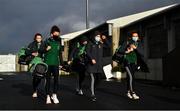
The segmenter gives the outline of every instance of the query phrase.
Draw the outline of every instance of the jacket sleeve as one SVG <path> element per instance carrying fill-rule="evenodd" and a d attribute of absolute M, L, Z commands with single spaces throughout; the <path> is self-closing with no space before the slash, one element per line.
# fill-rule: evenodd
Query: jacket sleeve
<path fill-rule="evenodd" d="M 87 51 L 87 55 L 89 59 L 90 57 L 91 61 L 93 58 L 91 50 L 92 52 L 92 43 L 90 43 L 92 42 L 88 43 L 86 51 Z"/>
<path fill-rule="evenodd" d="M 59 56 L 60 58 L 60 65 L 63 65 L 63 58 L 62 53 L 61 51 Z"/>
<path fill-rule="evenodd" d="M 123 42 L 122 45 L 119 46 L 117 50 L 119 53 L 125 54 L 125 53 L 127 46 L 126 42 Z"/>
<path fill-rule="evenodd" d="M 49 39 L 46 39 L 44 42 L 44 43 L 46 47 L 50 45 L 49 43 Z"/>
<path fill-rule="evenodd" d="M 110 48 L 111 46 L 111 42 L 110 41 L 106 39 L 103 44 L 103 47 L 106 48 Z"/>
<path fill-rule="evenodd" d="M 28 55 L 31 55 L 33 52 L 33 43 L 30 43 L 27 48 L 25 52 L 27 56 Z"/>
<path fill-rule="evenodd" d="M 43 54 L 47 52 L 46 49 L 47 47 L 45 43 L 46 42 L 42 42 L 40 49 L 37 51 L 42 54 Z"/>
<path fill-rule="evenodd" d="M 148 65 L 147 65 L 143 59 L 142 55 L 137 51 L 139 50 L 135 50 L 135 52 L 137 56 L 137 65 L 140 66 L 141 71 L 144 72 L 150 72 Z"/>
<path fill-rule="evenodd" d="M 63 65 L 64 64 L 63 55 L 63 50 L 64 52 L 63 48 L 64 48 L 61 44 L 61 39 L 60 37 L 58 41 L 59 41 L 60 48 L 61 47 L 59 51 L 60 56 L 59 54 L 60 61 L 60 65 Z"/>
<path fill-rule="evenodd" d="M 77 48 L 74 48 L 71 52 L 69 56 L 69 57 L 68 61 L 72 61 L 76 52 L 77 52 Z"/>

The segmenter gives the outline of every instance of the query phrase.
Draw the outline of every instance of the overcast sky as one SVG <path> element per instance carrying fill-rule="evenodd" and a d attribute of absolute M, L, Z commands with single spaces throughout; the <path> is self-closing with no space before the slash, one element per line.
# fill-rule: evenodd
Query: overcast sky
<path fill-rule="evenodd" d="M 35 33 L 38 32 L 42 33 L 46 38 L 49 34 L 49 31 L 52 25 L 58 25 L 61 29 L 63 34 L 81 30 L 85 29 L 85 6 L 86 0 L 0 0 L 0 54 L 9 53 L 16 53 L 19 48 L 31 42 Z M 93 27 L 104 22 L 109 19 L 112 19 L 131 14 L 164 6 L 180 2 L 180 0 L 89 0 L 90 26 Z"/>

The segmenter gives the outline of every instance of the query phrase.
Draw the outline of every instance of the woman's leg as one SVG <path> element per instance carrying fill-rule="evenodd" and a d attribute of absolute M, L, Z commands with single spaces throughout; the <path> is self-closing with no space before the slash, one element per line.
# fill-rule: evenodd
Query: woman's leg
<path fill-rule="evenodd" d="M 95 89 L 96 89 L 100 82 L 100 79 L 101 73 L 96 73 L 95 75 L 94 73 L 95 81 Z"/>
<path fill-rule="evenodd" d="M 32 82 L 33 86 L 33 92 L 32 97 L 34 98 L 38 97 L 37 92 L 37 88 L 41 81 L 41 78 L 35 77 L 37 76 L 33 76 L 33 81 L 32 79 L 33 83 Z"/>
<path fill-rule="evenodd" d="M 37 88 L 41 81 L 41 78 L 39 78 L 35 76 L 33 76 L 33 92 L 37 92 Z"/>
<path fill-rule="evenodd" d="M 58 66 L 54 66 L 53 69 L 54 82 L 53 87 L 53 93 L 57 94 L 59 85 L 59 67 Z"/>
<path fill-rule="evenodd" d="M 94 96 L 95 96 L 95 90 L 94 92 L 95 88 L 94 89 L 95 85 L 95 78 L 93 73 L 90 74 L 91 78 L 91 95 Z"/>
<path fill-rule="evenodd" d="M 139 99 L 139 95 L 138 97 L 134 91 L 134 75 L 136 68 L 135 64 L 131 64 L 125 67 L 127 72 L 127 83 L 128 87 L 127 85 L 128 91 L 127 96 L 132 99 Z"/>
<path fill-rule="evenodd" d="M 46 100 L 46 104 L 51 104 L 50 93 L 50 86 L 51 78 L 51 74 L 52 70 L 51 72 L 51 66 L 48 66 L 48 72 L 46 74 L 46 81 L 45 88 L 47 97 Z"/>
<path fill-rule="evenodd" d="M 79 74 L 79 81 L 78 79 L 79 90 L 82 90 L 82 84 L 85 78 L 85 71 L 80 71 Z"/>
<path fill-rule="evenodd" d="M 92 73 L 90 74 L 91 78 L 91 89 L 92 95 L 95 95 L 95 89 L 98 85 L 100 81 L 100 78 L 98 73 Z"/>
<path fill-rule="evenodd" d="M 45 87 L 46 91 L 46 95 L 50 95 L 50 90 L 51 76 L 51 67 L 48 67 L 48 72 L 46 74 L 46 83 Z"/>
<path fill-rule="evenodd" d="M 133 90 L 133 78 L 131 70 L 131 67 L 129 65 L 125 67 L 127 74 L 127 86 L 128 92 L 129 90 L 132 94 Z"/>
<path fill-rule="evenodd" d="M 52 97 L 51 97 L 54 103 L 56 104 L 60 103 L 59 102 L 57 95 L 59 84 L 59 67 L 57 66 L 53 66 L 52 71 L 54 78 L 53 91 Z"/>
<path fill-rule="evenodd" d="M 78 95 L 83 95 L 82 86 L 82 84 L 85 78 L 85 71 L 80 71 L 76 72 L 78 73 L 78 82 L 76 92 Z"/>
<path fill-rule="evenodd" d="M 91 78 L 91 99 L 92 101 L 96 101 L 95 90 L 95 75 L 92 73 L 90 74 Z"/>

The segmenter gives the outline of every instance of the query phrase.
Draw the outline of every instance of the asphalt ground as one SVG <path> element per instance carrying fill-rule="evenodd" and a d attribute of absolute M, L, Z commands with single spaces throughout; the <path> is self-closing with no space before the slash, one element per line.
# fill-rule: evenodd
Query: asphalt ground
<path fill-rule="evenodd" d="M 34 99 L 31 97 L 32 93 L 32 79 L 31 74 L 25 72 L 23 73 L 0 73 L 0 110 L 180 110 L 180 89 L 173 89 L 156 84 L 152 82 L 146 81 L 141 81 L 137 80 L 135 89 L 137 93 L 140 97 L 140 100 L 131 100 L 126 97 L 126 80 L 120 81 L 114 81 L 116 80 L 108 81 L 102 80 L 96 90 L 97 102 L 92 102 L 90 98 L 90 91 L 89 87 L 90 83 L 90 78 L 87 76 L 83 85 L 83 90 L 85 95 L 83 96 L 76 95 L 75 91 L 77 80 L 77 75 L 64 76 L 60 76 L 59 81 L 59 86 L 58 97 L 61 103 L 55 104 L 46 105 L 45 102 L 44 79 L 40 84 L 38 92 L 38 98 Z"/>

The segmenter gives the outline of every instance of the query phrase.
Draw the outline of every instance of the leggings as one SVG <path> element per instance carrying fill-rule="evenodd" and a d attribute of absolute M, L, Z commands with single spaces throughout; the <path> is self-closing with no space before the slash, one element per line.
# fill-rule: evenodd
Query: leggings
<path fill-rule="evenodd" d="M 38 76 L 33 76 L 33 84 L 32 82 L 33 86 L 33 91 L 36 92 L 37 90 L 37 88 L 41 81 L 41 78 L 37 77 Z"/>
<path fill-rule="evenodd" d="M 134 76 L 136 65 L 134 64 L 129 64 L 125 66 L 125 67 L 127 74 L 127 90 L 131 92 L 129 93 L 134 93 Z"/>
<path fill-rule="evenodd" d="M 95 96 L 95 89 L 97 85 L 98 85 L 100 81 L 100 77 L 98 76 L 101 74 L 97 73 L 92 73 L 90 74 L 91 78 L 91 95 L 94 96 Z"/>
<path fill-rule="evenodd" d="M 81 64 L 80 63 L 75 61 L 74 63 L 73 61 L 72 70 L 78 74 L 78 82 L 77 87 L 80 91 L 82 88 L 82 84 L 85 78 L 85 74 L 86 70 L 85 66 Z"/>
<path fill-rule="evenodd" d="M 57 94 L 58 88 L 58 86 L 59 82 L 58 84 L 59 74 L 59 67 L 57 66 L 48 66 L 48 71 L 46 75 L 46 86 L 45 87 L 47 96 L 48 95 L 50 95 L 51 91 L 50 93 L 51 79 L 52 75 L 53 77 L 54 82 L 53 85 L 53 93 L 56 94 Z"/>
<path fill-rule="evenodd" d="M 82 84 L 85 78 L 85 71 L 78 71 L 80 72 L 76 72 L 79 74 L 78 79 L 78 88 L 81 89 L 82 89 Z"/>

